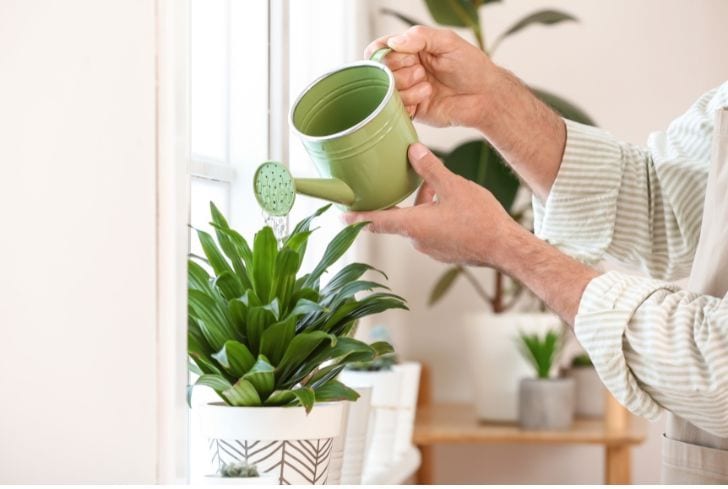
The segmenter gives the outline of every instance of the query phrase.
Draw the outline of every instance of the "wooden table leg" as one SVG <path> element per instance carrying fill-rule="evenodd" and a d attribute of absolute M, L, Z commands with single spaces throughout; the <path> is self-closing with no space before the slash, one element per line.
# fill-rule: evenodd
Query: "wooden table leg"
<path fill-rule="evenodd" d="M 631 484 L 631 457 L 629 445 L 613 446 L 605 446 L 606 457 L 605 458 L 605 484 Z"/>
<path fill-rule="evenodd" d="M 415 482 L 418 484 L 430 485 L 434 483 L 434 471 L 433 446 L 418 446 L 421 456 L 421 463 L 416 473 Z"/>

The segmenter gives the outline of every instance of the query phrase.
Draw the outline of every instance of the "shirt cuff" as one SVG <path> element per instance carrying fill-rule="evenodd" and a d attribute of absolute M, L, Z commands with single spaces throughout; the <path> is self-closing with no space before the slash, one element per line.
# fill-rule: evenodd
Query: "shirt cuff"
<path fill-rule="evenodd" d="M 626 355 L 630 347 L 624 336 L 636 309 L 656 291 L 665 288 L 677 290 L 677 286 L 670 285 L 662 282 L 612 271 L 597 277 L 590 282 L 583 293 L 575 321 L 574 329 L 577 339 L 590 357 L 601 380 L 616 399 L 633 413 L 651 420 L 656 420 L 663 409 L 641 386 L 629 366 Z"/>
<path fill-rule="evenodd" d="M 564 155 L 556 178 L 545 203 L 534 197 L 533 202 L 535 234 L 563 251 L 585 263 L 596 264 L 604 255 L 612 239 L 620 184 L 622 153 L 621 147 L 616 139 L 608 133 L 593 127 L 566 120 L 567 137 Z"/>

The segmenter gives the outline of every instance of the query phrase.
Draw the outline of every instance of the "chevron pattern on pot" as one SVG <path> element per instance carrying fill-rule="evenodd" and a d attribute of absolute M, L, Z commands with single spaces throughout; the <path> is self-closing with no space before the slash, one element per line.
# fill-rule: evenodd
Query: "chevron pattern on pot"
<path fill-rule="evenodd" d="M 260 472 L 274 473 L 278 476 L 280 485 L 298 484 L 313 485 L 327 484 L 328 469 L 333 443 L 333 438 L 329 438 L 306 440 L 279 440 L 275 441 L 215 439 L 211 437 L 209 444 L 210 467 L 213 473 L 226 464 L 234 462 L 243 462 L 256 465 Z"/>

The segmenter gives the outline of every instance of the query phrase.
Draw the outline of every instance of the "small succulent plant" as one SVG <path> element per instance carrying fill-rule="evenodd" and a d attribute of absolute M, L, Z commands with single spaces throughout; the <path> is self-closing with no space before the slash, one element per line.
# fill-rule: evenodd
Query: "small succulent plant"
<path fill-rule="evenodd" d="M 557 330 L 549 330 L 542 336 L 535 334 L 528 334 L 521 332 L 519 335 L 519 344 L 521 352 L 525 359 L 530 363 L 539 379 L 547 379 L 552 368 L 556 362 L 563 345 L 562 336 L 561 332 Z"/>
<path fill-rule="evenodd" d="M 245 462 L 232 462 L 224 465 L 218 470 L 218 474 L 222 477 L 231 478 L 252 478 L 260 476 L 256 465 Z"/>

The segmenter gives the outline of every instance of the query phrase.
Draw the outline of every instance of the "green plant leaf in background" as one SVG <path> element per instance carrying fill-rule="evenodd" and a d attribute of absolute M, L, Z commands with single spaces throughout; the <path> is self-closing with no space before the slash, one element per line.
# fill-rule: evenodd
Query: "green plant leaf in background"
<path fill-rule="evenodd" d="M 552 25 L 567 21 L 579 22 L 577 18 L 570 14 L 556 10 L 544 9 L 532 13 L 519 20 L 497 38 L 491 45 L 489 51 L 492 54 L 503 40 L 508 37 L 521 31 L 531 25 L 535 24 L 548 25 Z"/>
<path fill-rule="evenodd" d="M 433 19 L 439 24 L 448 26 L 469 28 L 475 36 L 479 46 L 483 49 L 483 42 L 481 26 L 478 11 L 476 4 L 485 3 L 468 0 L 425 0 L 426 5 Z"/>
<path fill-rule="evenodd" d="M 432 290 L 428 301 L 428 305 L 433 305 L 439 301 L 451 287 L 462 272 L 462 266 L 455 266 L 448 269 L 440 276 Z"/>

